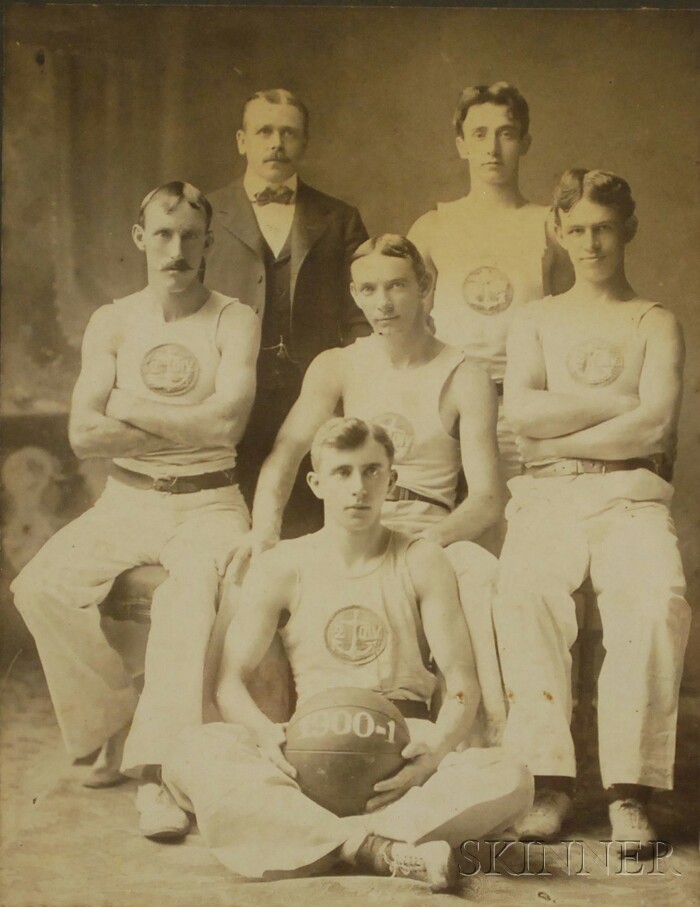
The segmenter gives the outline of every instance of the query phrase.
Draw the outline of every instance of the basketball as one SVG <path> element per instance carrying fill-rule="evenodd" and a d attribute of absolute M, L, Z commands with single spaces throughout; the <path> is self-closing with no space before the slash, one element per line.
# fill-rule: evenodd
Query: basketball
<path fill-rule="evenodd" d="M 397 707 L 380 694 L 373 691 L 353 688 L 333 688 L 310 698 L 298 708 L 288 725 L 286 733 L 285 757 L 297 770 L 297 781 L 305 794 L 315 802 L 339 816 L 357 815 L 363 813 L 376 783 L 396 773 L 404 763 L 401 752 L 410 740 L 407 724 Z"/>

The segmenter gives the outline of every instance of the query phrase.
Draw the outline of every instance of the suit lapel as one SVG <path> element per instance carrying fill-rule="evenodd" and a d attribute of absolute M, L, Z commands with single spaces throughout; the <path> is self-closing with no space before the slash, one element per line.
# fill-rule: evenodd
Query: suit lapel
<path fill-rule="evenodd" d="M 236 236 L 260 257 L 264 258 L 264 240 L 260 230 L 250 202 L 247 197 L 241 181 L 236 181 L 231 187 L 217 207 L 217 216 L 222 225 L 230 232 Z"/>
<path fill-rule="evenodd" d="M 326 210 L 315 200 L 304 183 L 299 180 L 297 192 L 296 208 L 291 233 L 291 265 L 290 296 L 293 307 L 295 290 L 299 272 L 310 250 L 325 230 L 327 226 Z"/>

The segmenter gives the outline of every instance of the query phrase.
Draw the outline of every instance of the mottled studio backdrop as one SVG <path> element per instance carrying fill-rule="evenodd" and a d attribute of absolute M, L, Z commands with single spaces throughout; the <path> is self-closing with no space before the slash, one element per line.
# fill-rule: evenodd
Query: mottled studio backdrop
<path fill-rule="evenodd" d="M 455 152 L 450 121 L 455 100 L 465 84 L 512 80 L 531 102 L 533 146 L 523 168 L 522 189 L 535 201 L 546 201 L 557 174 L 570 165 L 614 169 L 632 182 L 641 228 L 629 251 L 629 275 L 636 288 L 672 308 L 684 325 L 689 351 L 677 473 L 675 510 L 693 603 L 700 598 L 698 399 L 699 308 L 697 190 L 697 14 L 687 12 L 288 8 L 180 7 L 10 7 L 6 8 L 5 38 L 2 361 L 3 477 L 7 547 L 3 582 L 66 517 L 84 506 L 101 479 L 89 465 L 76 474 L 59 435 L 78 367 L 81 333 L 96 306 L 143 286 L 146 269 L 129 236 L 138 205 L 147 191 L 168 179 L 187 179 L 206 192 L 223 185 L 242 170 L 234 142 L 241 102 L 257 88 L 284 86 L 300 94 L 311 108 L 312 139 L 304 172 L 310 183 L 359 207 L 370 232 L 404 231 L 435 202 L 463 195 L 469 184 Z M 690 683 L 700 683 L 698 628 L 688 657 Z M 7 459 L 31 442 L 48 453 Z M 23 632 L 4 607 L 12 639 Z"/>

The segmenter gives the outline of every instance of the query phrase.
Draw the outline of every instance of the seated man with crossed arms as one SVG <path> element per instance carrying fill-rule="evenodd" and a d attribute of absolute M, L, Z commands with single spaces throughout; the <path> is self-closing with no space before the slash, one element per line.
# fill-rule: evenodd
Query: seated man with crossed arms
<path fill-rule="evenodd" d="M 34 635 L 66 748 L 75 759 L 103 749 L 85 784 L 93 788 L 120 782 L 125 772 L 142 778 L 137 795 L 141 833 L 148 837 L 178 836 L 186 832 L 190 821 L 159 781 L 160 766 L 179 730 L 202 723 L 206 657 L 216 613 L 220 582 L 237 543 L 249 526 L 249 514 L 235 479 L 236 445 L 242 435 L 255 393 L 255 365 L 260 335 L 258 320 L 250 308 L 207 288 L 196 278 L 201 261 L 211 247 L 211 207 L 201 192 L 185 182 L 170 182 L 150 192 L 143 201 L 131 235 L 145 256 L 149 283 L 140 291 L 95 310 L 84 335 L 82 365 L 72 398 L 69 437 L 76 456 L 108 458 L 113 463 L 104 493 L 91 509 L 53 536 L 13 582 L 16 605 Z M 127 666 L 104 634 L 99 607 L 119 574 L 136 565 L 162 563 L 169 575 L 153 595 L 143 690 L 140 697 Z"/>
<path fill-rule="evenodd" d="M 684 577 L 670 507 L 673 489 L 670 483 L 682 386 L 683 336 L 674 314 L 634 292 L 625 275 L 625 251 L 636 230 L 635 206 L 628 183 L 609 172 L 575 169 L 565 173 L 555 193 L 554 208 L 560 240 L 570 255 L 576 274 L 575 286 L 565 294 L 531 303 L 516 316 L 509 335 L 505 393 L 507 416 L 517 435 L 526 474 L 511 480 L 507 535 L 502 555 L 498 594 L 494 608 L 501 661 L 510 707 L 504 742 L 525 759 L 537 779 L 534 809 L 515 829 L 524 840 L 556 838 L 572 804 L 576 758 L 569 726 L 572 706 L 570 649 L 578 632 L 573 594 L 588 574 L 598 597 L 605 655 L 598 685 L 599 752 L 603 785 L 607 790 L 613 840 L 636 843 L 633 850 L 649 854 L 656 834 L 646 813 L 652 788 L 672 788 L 678 695 L 689 622 Z"/>

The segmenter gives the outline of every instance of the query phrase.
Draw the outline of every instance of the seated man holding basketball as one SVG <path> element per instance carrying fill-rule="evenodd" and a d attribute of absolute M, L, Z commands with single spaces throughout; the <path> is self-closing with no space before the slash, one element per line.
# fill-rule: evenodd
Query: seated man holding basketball
<path fill-rule="evenodd" d="M 240 605 L 227 633 L 218 694 L 219 710 L 230 724 L 214 723 L 184 733 L 163 770 L 167 785 L 183 808 L 195 812 L 203 836 L 218 858 L 235 872 L 255 879 L 322 871 L 341 861 L 375 874 L 411 876 L 441 890 L 456 884 L 457 872 L 452 848 L 467 840 L 501 832 L 532 805 L 532 776 L 519 763 L 506 761 L 499 749 L 456 751 L 467 745 L 480 694 L 468 631 L 461 612 L 454 573 L 439 546 L 427 540 L 413 540 L 380 524 L 383 501 L 397 478 L 392 468 L 393 445 L 383 428 L 359 420 L 336 418 L 325 424 L 314 437 L 309 485 L 324 505 L 324 529 L 278 545 L 255 560 L 244 582 Z M 411 742 L 402 748 L 403 767 L 374 785 L 361 815 L 349 815 L 347 790 L 313 790 L 311 795 L 334 809 L 325 808 L 304 793 L 302 776 L 312 763 L 332 776 L 334 757 L 361 754 L 345 776 L 345 785 L 356 775 L 361 785 L 369 737 L 376 737 L 376 753 L 385 753 L 399 733 L 397 710 L 407 716 Z M 300 713 L 308 715 L 314 695 L 328 691 L 311 721 L 294 719 L 296 758 L 285 750 L 285 726 L 271 722 L 255 704 L 245 686 L 279 630 L 293 672 Z M 444 684 L 443 704 L 434 724 L 427 719 L 437 679 L 430 669 L 431 655 Z M 383 710 L 365 708 L 372 690 L 390 701 Z"/>

